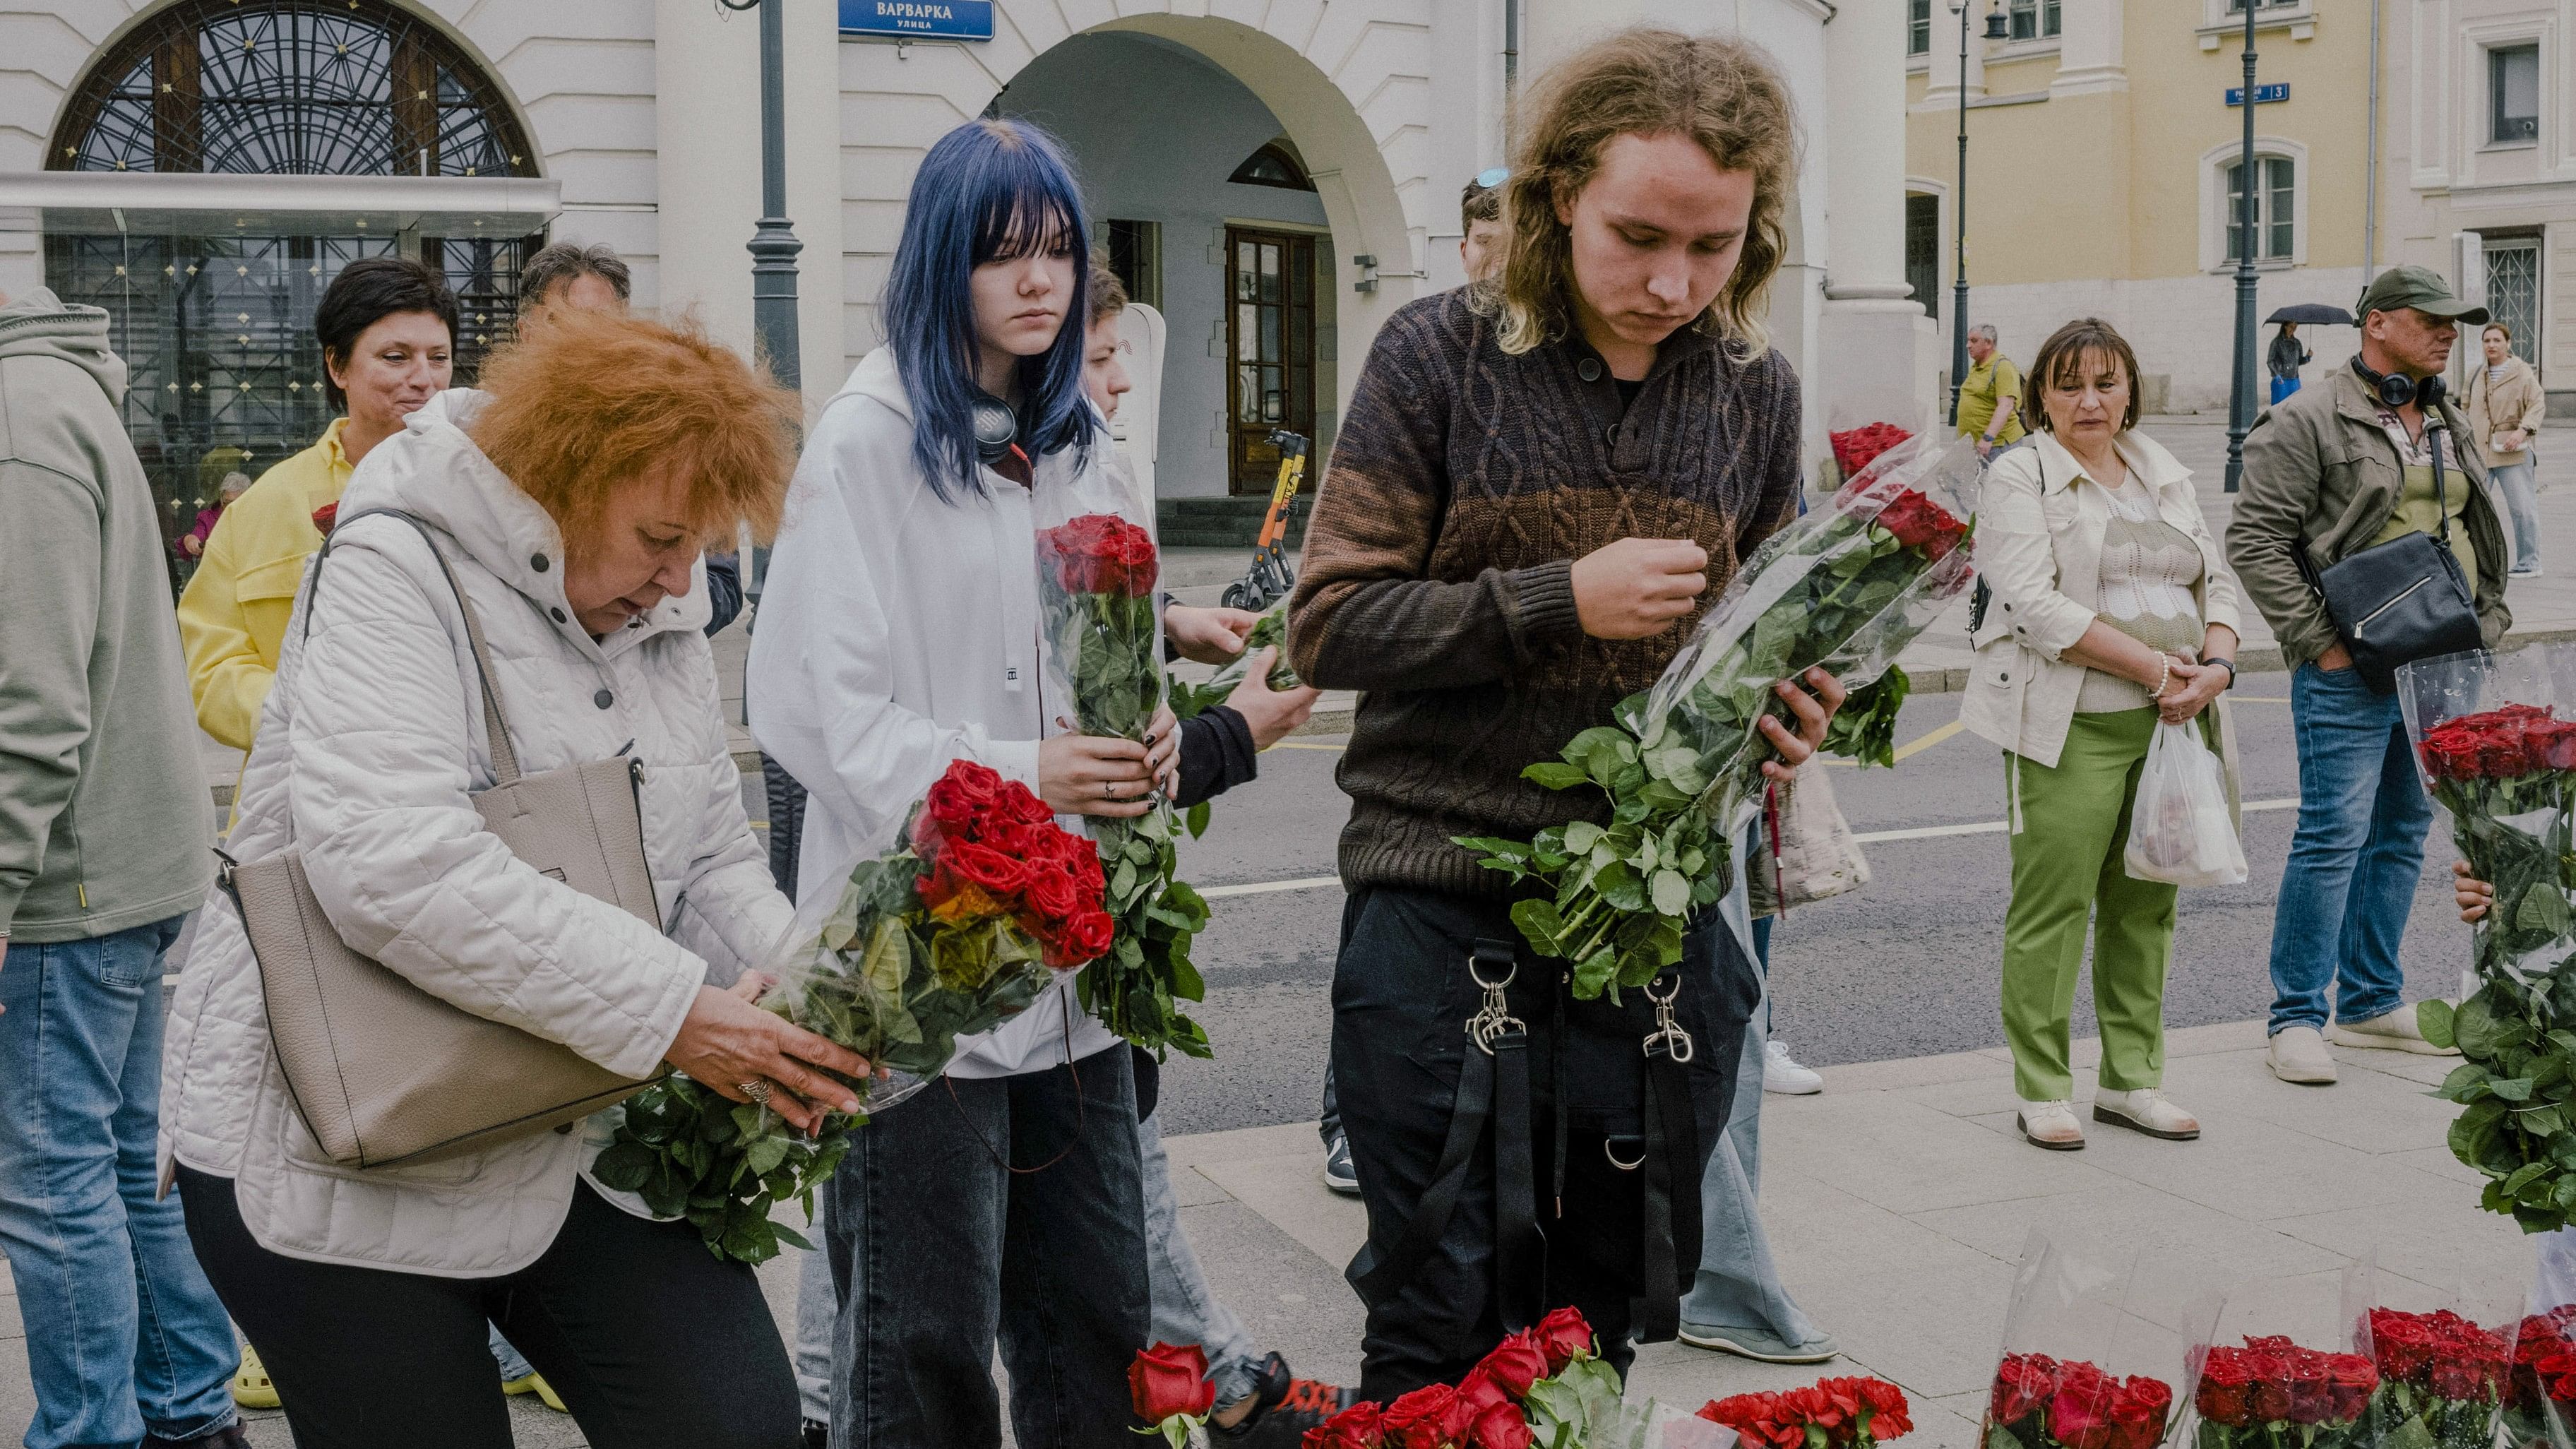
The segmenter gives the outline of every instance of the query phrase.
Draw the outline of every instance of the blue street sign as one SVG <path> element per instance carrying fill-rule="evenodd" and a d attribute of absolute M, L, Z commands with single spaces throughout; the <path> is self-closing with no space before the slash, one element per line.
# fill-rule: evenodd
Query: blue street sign
<path fill-rule="evenodd" d="M 993 0 L 838 0 L 838 30 L 843 35 L 887 36 L 905 39 L 992 40 L 994 32 Z"/>
<path fill-rule="evenodd" d="M 2287 102 L 2290 94 L 2290 84 L 2284 81 L 2256 86 L 2256 104 Z M 2226 105 L 2231 108 L 2244 105 L 2244 93 L 2242 87 L 2231 87 L 2225 91 Z M 847 14 L 850 7 L 849 0 L 844 0 L 844 29 L 848 27 Z"/>

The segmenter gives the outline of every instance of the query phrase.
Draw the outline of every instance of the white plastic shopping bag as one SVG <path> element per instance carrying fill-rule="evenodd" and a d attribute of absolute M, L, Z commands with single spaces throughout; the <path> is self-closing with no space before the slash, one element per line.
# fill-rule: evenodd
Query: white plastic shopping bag
<path fill-rule="evenodd" d="M 2131 878 L 2189 886 L 2232 885 L 2244 883 L 2250 872 L 2231 816 L 2220 759 L 2202 742 L 2197 725 L 2159 722 L 2150 745 L 2133 805 L 2131 828 L 2125 852 L 2125 867 Z"/>

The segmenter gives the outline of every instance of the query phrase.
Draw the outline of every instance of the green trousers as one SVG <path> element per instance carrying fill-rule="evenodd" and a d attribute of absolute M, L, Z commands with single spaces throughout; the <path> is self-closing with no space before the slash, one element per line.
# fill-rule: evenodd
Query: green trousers
<path fill-rule="evenodd" d="M 2063 1100 L 2071 1097 L 2070 1020 L 2089 919 L 2093 927 L 2093 998 L 2102 1039 L 2101 1088 L 2118 1091 L 2160 1087 L 2165 1058 L 2161 1006 L 2176 917 L 2177 887 L 2132 879 L 2122 863 L 2132 805 L 2158 713 L 2151 708 L 2074 716 L 2059 762 L 2053 769 L 2006 752 L 2007 785 L 2012 797 L 2012 895 L 2006 918 L 2000 994 L 2002 1020 L 2015 1062 L 2016 1094 L 2025 1101 Z"/>

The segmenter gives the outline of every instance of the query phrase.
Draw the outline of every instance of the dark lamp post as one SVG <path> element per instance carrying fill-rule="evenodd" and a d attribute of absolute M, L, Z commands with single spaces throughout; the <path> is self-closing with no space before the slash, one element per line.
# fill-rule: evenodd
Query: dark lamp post
<path fill-rule="evenodd" d="M 1955 429 L 1967 367 L 1967 309 L 1969 289 L 1966 273 L 1965 223 L 1965 190 L 1968 144 L 1967 121 L 1967 76 L 1972 6 L 1969 0 L 1954 0 L 1954 7 L 1960 15 L 1958 145 L 1957 180 L 1953 204 L 1955 241 L 1953 320 L 1953 353 L 1948 421 Z M 1984 20 L 1984 38 L 2001 41 L 2009 38 L 2009 22 L 2001 10 L 1989 9 Z"/>
<path fill-rule="evenodd" d="M 2255 350 L 2257 342 L 2256 203 L 2255 113 L 2257 94 L 2256 12 L 2259 0 L 2245 0 L 2245 30 L 2243 52 L 2243 120 L 2240 165 L 2235 333 L 2228 448 L 2224 491 L 2233 494 L 2241 489 L 2244 442 L 2255 415 Z"/>
<path fill-rule="evenodd" d="M 783 33 L 782 0 L 719 0 L 729 11 L 759 10 L 761 61 L 762 216 L 747 247 L 753 257 L 754 325 L 758 345 L 777 381 L 794 390 L 801 387 L 797 314 L 797 257 L 802 249 L 785 214 L 783 114 Z"/>

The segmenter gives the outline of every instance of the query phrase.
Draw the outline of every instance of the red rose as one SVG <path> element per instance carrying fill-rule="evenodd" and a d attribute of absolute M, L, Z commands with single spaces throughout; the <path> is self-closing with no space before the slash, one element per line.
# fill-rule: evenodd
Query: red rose
<path fill-rule="evenodd" d="M 1380 1407 L 1372 1402 L 1361 1402 L 1343 1410 L 1321 1425 L 1309 1430 L 1304 1438 L 1303 1449 L 1379 1449 L 1383 1442 Z"/>
<path fill-rule="evenodd" d="M 2550 770 L 2576 770 L 2576 722 L 2552 720 L 2529 723 L 2524 730 L 2524 742 L 2527 756 L 2535 768 Z"/>
<path fill-rule="evenodd" d="M 1071 874 L 1058 862 L 1029 868 L 1023 895 L 1034 913 L 1050 921 L 1060 921 L 1073 914 L 1080 899 L 1080 893 Z"/>
<path fill-rule="evenodd" d="M 2061 1364 L 2057 1387 L 2048 1406 L 2050 1435 L 2070 1449 L 2108 1449 L 2112 1436 L 2111 1407 L 2117 1391 L 2116 1382 L 2091 1363 L 2078 1361 Z"/>
<path fill-rule="evenodd" d="M 1507 1336 L 1482 1362 L 1479 1370 L 1486 1374 L 1515 1400 L 1525 1397 L 1534 1382 L 1549 1375 L 1550 1367 L 1547 1356 L 1532 1332 L 1525 1331 Z"/>
<path fill-rule="evenodd" d="M 1709 1402 L 1698 1411 L 1697 1417 L 1735 1429 L 1744 1440 L 1773 1449 L 1799 1449 L 1806 1441 L 1806 1424 L 1780 1394 L 1752 1392 Z"/>
<path fill-rule="evenodd" d="M 941 867 L 997 899 L 1018 895 L 1028 884 L 1031 868 L 1022 861 L 984 844 L 970 841 L 951 841 L 941 857 Z"/>
<path fill-rule="evenodd" d="M 1908 1403 L 1901 1389 L 1895 1384 L 1876 1378 L 1861 1378 L 1856 1385 L 1858 1396 L 1870 1413 L 1867 1431 L 1872 1441 L 1884 1441 L 1909 1433 L 1913 1427 Z"/>
<path fill-rule="evenodd" d="M 1380 1422 L 1389 1449 L 1453 1449 L 1464 1442 L 1471 1426 L 1470 1407 L 1462 1401 L 1456 1388 L 1441 1383 L 1413 1390 L 1387 1406 Z"/>
<path fill-rule="evenodd" d="M 338 503 L 336 500 L 314 510 L 311 516 L 313 522 L 318 531 L 325 535 L 331 534 L 335 525 Z"/>
<path fill-rule="evenodd" d="M 1208 1378 L 1205 1353 L 1197 1346 L 1180 1347 L 1160 1342 L 1139 1352 L 1128 1371 L 1133 1406 L 1139 1419 L 1150 1425 L 1159 1425 L 1176 1415 L 1201 1420 L 1213 1409 L 1215 1390 Z"/>
<path fill-rule="evenodd" d="M 1991 1391 L 1989 1413 L 1996 1425 L 2014 1425 L 2043 1406 L 2052 1394 L 2055 1386 L 2054 1361 L 2043 1354 L 2008 1354 L 2000 1365 Z"/>
<path fill-rule="evenodd" d="M 1457 1393 L 1463 1405 L 1471 1418 L 1496 1405 L 1511 1405 L 1517 1400 L 1480 1366 L 1471 1372 L 1457 1385 Z"/>
<path fill-rule="evenodd" d="M 2351 1422 L 2359 1420 L 2380 1383 L 2382 1377 L 2368 1358 L 2354 1354 L 2326 1355 L 2326 1380 L 2329 1391 L 2329 1418 L 2335 1422 Z"/>
<path fill-rule="evenodd" d="M 2243 1427 L 2252 1423 L 2252 1374 L 2242 1350 L 2215 1346 L 2208 1353 L 2195 1396 L 2195 1408 L 2204 1420 L 2231 1427 Z"/>
<path fill-rule="evenodd" d="M 1122 566 L 1124 590 L 1129 597 L 1143 597 L 1151 593 L 1158 575 L 1156 549 L 1152 536 L 1143 529 L 1130 525 L 1114 542 L 1117 562 Z"/>
<path fill-rule="evenodd" d="M 2172 1402 L 2172 1389 L 2162 1381 L 2143 1376 L 2131 1376 L 2113 1401 L 2110 1414 L 2113 1424 L 2110 1449 L 2151 1449 L 2162 1441 Z"/>
<path fill-rule="evenodd" d="M 1056 945 L 1064 959 L 1064 969 L 1089 962 L 1107 951 L 1115 941 L 1115 922 L 1104 911 L 1078 912 L 1066 920 L 1056 938 Z"/>
<path fill-rule="evenodd" d="M 1519 1404 L 1506 1401 L 1485 1408 L 1475 1416 L 1470 1426 L 1467 1442 L 1474 1449 L 1532 1449 L 1536 1438 Z"/>
<path fill-rule="evenodd" d="M 1594 1356 L 1594 1334 L 1578 1310 L 1567 1305 L 1551 1312 L 1529 1333 L 1545 1356 L 1550 1376 L 1561 1373 L 1568 1363 Z"/>
<path fill-rule="evenodd" d="M 997 812 L 1020 822 L 1034 824 L 1053 821 L 1054 813 L 1028 786 L 1017 781 L 1005 780 L 999 790 L 996 805 Z"/>

